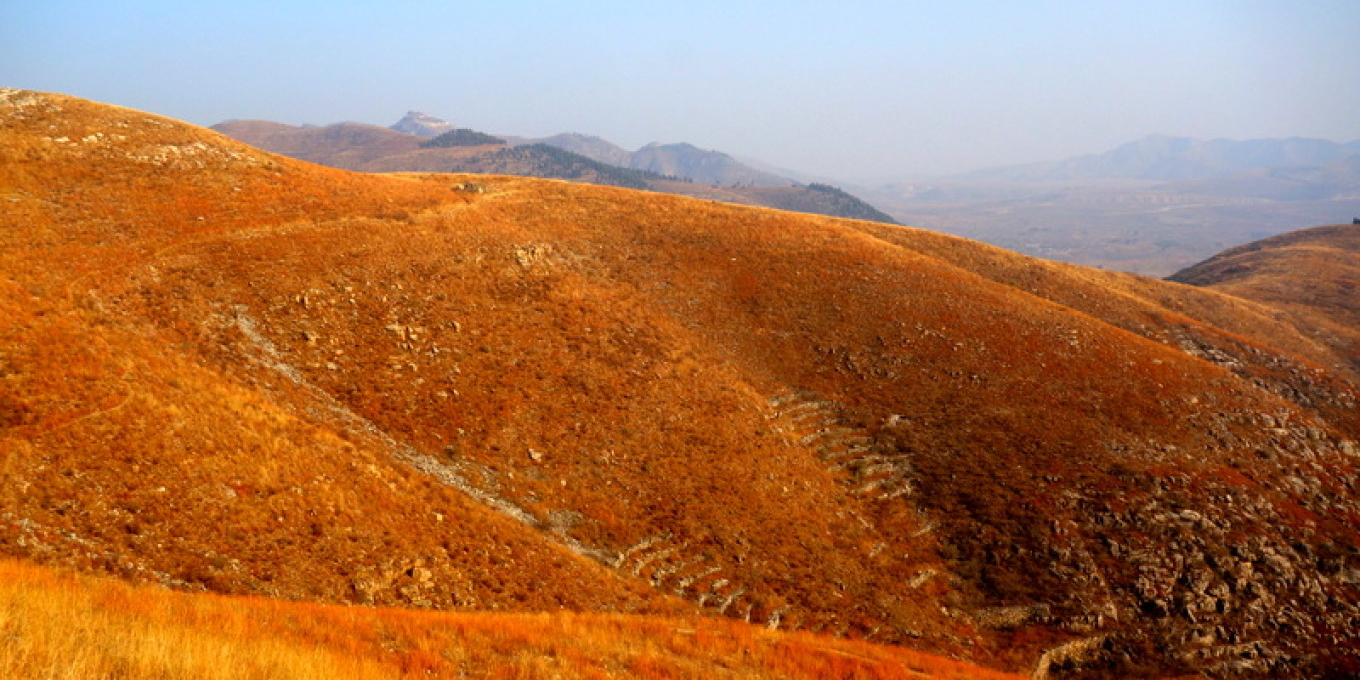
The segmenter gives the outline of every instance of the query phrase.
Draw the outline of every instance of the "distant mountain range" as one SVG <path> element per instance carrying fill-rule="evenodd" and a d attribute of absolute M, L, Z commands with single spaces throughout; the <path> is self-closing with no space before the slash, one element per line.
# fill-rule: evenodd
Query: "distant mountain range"
<path fill-rule="evenodd" d="M 1181 137 L 1152 136 L 1109 151 L 1050 162 L 987 169 L 933 180 L 887 184 L 861 193 L 904 223 L 944 231 L 1032 255 L 1162 277 L 1232 246 L 1311 224 L 1347 222 L 1360 213 L 1360 142 L 1340 143 L 1315 139 L 1199 140 Z"/>
<path fill-rule="evenodd" d="M 1360 213 L 1360 141 L 1341 143 L 1317 139 L 1206 140 L 1155 135 L 1103 152 L 1047 162 L 986 169 L 936 179 L 851 188 L 853 195 L 807 176 L 794 179 L 766 166 L 688 144 L 650 144 L 632 152 L 597 136 L 569 133 L 537 138 L 498 135 L 506 144 L 442 149 L 421 149 L 421 141 L 458 129 L 453 124 L 419 112 L 411 112 L 389 128 L 351 123 L 299 128 L 255 121 L 223 123 L 214 129 L 261 148 L 318 163 L 355 170 L 501 173 L 564 179 L 681 194 L 727 202 L 910 225 L 942 231 L 1040 257 L 1162 277 L 1224 249 L 1309 224 L 1347 222 Z"/>
<path fill-rule="evenodd" d="M 1360 140 L 1344 144 L 1325 140 L 1304 138 L 1237 140 L 1217 139 L 1209 140 L 1153 135 L 1103 153 L 1083 155 L 1063 160 L 980 170 L 963 175 L 967 178 L 1018 181 L 1062 181 L 1119 179 L 1132 180 L 1177 181 L 1220 179 L 1243 173 L 1272 169 L 1330 165 L 1360 155 Z"/>
<path fill-rule="evenodd" d="M 563 133 L 541 138 L 502 136 L 513 146 L 543 144 L 571 152 L 602 163 L 711 185 L 793 186 L 801 183 L 792 179 L 751 167 L 722 152 L 702 149 L 687 143 L 662 144 L 654 142 L 631 152 L 598 136 L 576 133 Z M 389 129 L 424 137 L 433 137 L 456 128 L 453 124 L 423 113 L 411 111 Z"/>
<path fill-rule="evenodd" d="M 504 174 L 561 179 L 694 196 L 736 203 L 872 221 L 894 222 L 892 216 L 840 189 L 823 183 L 803 183 L 748 166 L 721 152 L 701 149 L 690 144 L 650 144 L 632 153 L 599 137 L 570 133 L 538 138 L 498 135 L 494 138 L 413 110 L 389 128 L 357 123 L 340 123 L 322 127 L 286 125 L 267 121 L 229 121 L 213 126 L 214 130 L 268 151 L 332 167 L 369 172 L 417 171 Z M 430 143 L 445 138 L 449 143 Z"/>
<path fill-rule="evenodd" d="M 543 138 L 507 138 L 515 145 L 544 144 L 570 151 L 604 163 L 683 179 L 704 184 L 728 186 L 793 186 L 801 183 L 792 179 L 751 167 L 722 152 L 702 149 L 687 143 L 651 143 L 635 151 L 630 152 L 599 137 L 573 133 L 565 133 Z"/>

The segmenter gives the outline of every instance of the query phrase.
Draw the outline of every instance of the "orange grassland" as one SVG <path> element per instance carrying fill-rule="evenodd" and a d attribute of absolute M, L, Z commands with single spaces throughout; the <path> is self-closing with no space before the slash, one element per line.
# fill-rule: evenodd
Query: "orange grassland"
<path fill-rule="evenodd" d="M 1296 324 L 1321 344 L 1331 348 L 1345 360 L 1344 370 L 1349 370 L 1352 376 L 1360 376 L 1360 257 L 1360 225 L 1350 224 L 1317 227 L 1290 232 L 1228 250 L 1171 276 L 1172 280 L 1202 286 L 1284 310 Z M 1308 272 L 1309 276 L 1299 276 L 1297 272 Z"/>
<path fill-rule="evenodd" d="M 1200 288 L 1042 261 L 918 229 L 773 211 L 655 193 L 504 176 L 363 175 L 274 156 L 188 124 L 68 97 L 0 89 L 0 556 L 183 590 L 311 602 L 317 606 L 124 591 L 123 602 L 164 602 L 163 629 L 223 631 L 215 616 L 249 619 L 244 635 L 291 649 L 382 661 L 383 654 L 351 653 L 324 632 L 354 625 L 394 660 L 448 623 L 473 651 L 499 643 L 476 625 L 527 630 L 527 664 L 566 663 L 550 644 L 597 644 L 628 651 L 629 629 L 648 632 L 656 653 L 619 652 L 617 673 L 639 673 L 674 645 L 715 644 L 710 667 L 744 663 L 742 640 L 769 640 L 769 663 L 857 663 L 854 655 L 779 652 L 794 642 L 888 660 L 898 653 L 693 620 L 699 614 L 910 647 L 1010 670 L 1131 667 L 1142 677 L 1216 669 L 1251 653 L 1262 668 L 1319 659 L 1318 668 L 1349 670 L 1356 661 L 1356 590 L 1338 578 L 1360 568 L 1360 499 L 1355 488 L 1360 416 L 1344 344 L 1319 343 L 1276 307 Z M 440 615 L 319 607 L 324 603 L 449 610 Z M 54 628 L 80 631 L 88 612 Z M 1240 583 L 1230 601 L 1206 595 Z"/>
<path fill-rule="evenodd" d="M 551 678 L 556 679 L 787 678 L 1000 680 L 1021 677 L 908 650 L 803 633 L 785 633 L 709 617 L 659 618 L 609 614 L 445 613 L 298 603 L 261 598 L 179 593 L 152 587 L 136 587 L 107 579 L 78 576 L 11 560 L 0 561 L 0 676 L 13 680 L 117 678 L 207 680 L 386 678 Z"/>

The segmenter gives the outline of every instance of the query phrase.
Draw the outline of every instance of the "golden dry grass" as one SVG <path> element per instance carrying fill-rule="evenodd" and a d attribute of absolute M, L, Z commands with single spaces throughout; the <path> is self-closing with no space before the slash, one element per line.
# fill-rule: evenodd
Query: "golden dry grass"
<path fill-rule="evenodd" d="M 1360 262 L 1360 224 L 1319 227 L 1292 232 L 1234 248 L 1174 275 L 1174 279 L 1255 301 L 1289 313 L 1297 326 L 1337 355 L 1338 359 L 1332 366 L 1360 380 Z"/>
<path fill-rule="evenodd" d="M 702 618 L 679 619 L 577 614 L 446 614 L 369 608 L 324 606 L 251 598 L 191 595 L 60 573 L 11 560 L 0 561 L 0 676 L 13 680 L 86 680 L 124 678 L 143 680 L 328 680 L 382 678 L 540 678 L 557 680 L 619 678 L 780 678 L 1001 680 L 1017 677 L 959 662 L 903 650 L 809 635 L 777 633 L 728 621 Z"/>

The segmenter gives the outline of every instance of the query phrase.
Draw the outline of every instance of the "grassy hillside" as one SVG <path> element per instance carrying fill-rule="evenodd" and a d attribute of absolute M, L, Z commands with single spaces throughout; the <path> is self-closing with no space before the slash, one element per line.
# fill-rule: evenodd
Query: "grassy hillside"
<path fill-rule="evenodd" d="M 75 680 L 117 677 L 171 680 L 446 678 L 590 679 L 809 678 L 996 680 L 1020 677 L 907 650 L 811 635 L 783 633 L 707 617 L 661 618 L 597 614 L 454 614 L 314 605 L 257 598 L 193 595 L 65 574 L 9 560 L 0 563 L 0 675 L 11 680 L 37 680 L 58 677 Z"/>
<path fill-rule="evenodd" d="M 1337 355 L 1266 305 L 1188 286 L 1049 263 L 931 232 L 608 187 L 500 176 L 360 175 L 279 158 L 184 124 L 70 98 L 4 90 L 0 183 L 7 206 L 0 269 L 0 550 L 13 556 L 179 587 L 307 600 L 463 610 L 600 611 L 713 616 L 908 646 L 1011 670 L 1152 677 L 1192 671 L 1302 677 L 1356 668 L 1360 510 L 1354 486 L 1360 425 L 1354 384 L 1332 369 Z"/>
<path fill-rule="evenodd" d="M 1259 302 L 1287 312 L 1296 320 L 1295 324 L 1319 343 L 1331 349 L 1338 357 L 1329 367 L 1360 381 L 1360 276 L 1360 225 L 1335 225 L 1295 231 L 1230 249 L 1208 260 L 1174 274 L 1171 280 L 1209 288 Z"/>

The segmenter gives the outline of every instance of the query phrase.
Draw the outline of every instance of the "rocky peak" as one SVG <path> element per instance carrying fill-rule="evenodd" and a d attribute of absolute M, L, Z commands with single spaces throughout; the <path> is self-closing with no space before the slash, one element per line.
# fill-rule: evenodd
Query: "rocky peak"
<path fill-rule="evenodd" d="M 456 128 L 454 124 L 418 111 L 408 111 L 404 117 L 390 127 L 390 129 L 419 136 L 431 138 L 452 130 Z"/>

